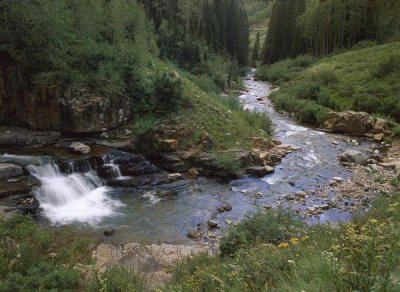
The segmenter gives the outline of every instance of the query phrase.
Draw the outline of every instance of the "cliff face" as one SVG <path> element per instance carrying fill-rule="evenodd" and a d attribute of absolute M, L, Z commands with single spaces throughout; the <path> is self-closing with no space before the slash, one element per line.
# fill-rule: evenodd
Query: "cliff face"
<path fill-rule="evenodd" d="M 92 94 L 88 88 L 80 88 L 76 89 L 56 84 L 31 84 L 21 65 L 6 56 L 0 56 L 0 123 L 4 123 L 12 125 L 21 124 L 26 125 L 35 130 L 55 130 L 63 132 L 76 133 L 84 133 L 105 131 L 118 126 L 125 122 L 130 118 L 131 110 L 131 105 L 128 97 L 123 95 L 119 96 L 108 97 Z"/>

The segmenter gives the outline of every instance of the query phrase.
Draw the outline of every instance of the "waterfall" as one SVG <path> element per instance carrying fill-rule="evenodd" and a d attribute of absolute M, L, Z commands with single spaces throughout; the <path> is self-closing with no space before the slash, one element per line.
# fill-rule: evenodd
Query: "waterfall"
<path fill-rule="evenodd" d="M 124 205 L 120 201 L 113 199 L 108 196 L 109 188 L 105 186 L 102 180 L 98 177 L 96 172 L 90 168 L 87 172 L 81 173 L 74 172 L 74 168 L 71 163 L 67 174 L 61 172 L 57 164 L 53 163 L 38 165 L 28 165 L 27 170 L 41 182 L 41 186 L 34 191 L 39 202 L 44 216 L 48 218 L 52 224 L 88 223 L 94 226 L 106 217 L 116 215 L 116 209 Z"/>

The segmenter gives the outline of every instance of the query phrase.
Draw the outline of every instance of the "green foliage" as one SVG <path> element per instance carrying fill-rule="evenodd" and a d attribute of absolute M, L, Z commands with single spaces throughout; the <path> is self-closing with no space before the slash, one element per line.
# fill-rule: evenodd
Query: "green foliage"
<path fill-rule="evenodd" d="M 341 111 L 348 110 L 365 111 L 369 113 L 391 118 L 395 121 L 400 121 L 400 104 L 399 100 L 400 87 L 397 81 L 400 76 L 400 72 L 397 68 L 398 59 L 397 52 L 400 48 L 400 42 L 395 42 L 384 45 L 379 45 L 350 51 L 322 59 L 306 68 L 293 67 L 296 60 L 287 60 L 281 61 L 267 67 L 263 66 L 258 73 L 260 77 L 280 84 L 280 90 L 273 93 L 271 97 L 275 103 L 278 109 L 295 113 L 300 121 L 321 125 L 329 110 Z M 379 70 L 381 78 L 376 75 Z M 282 81 L 275 81 L 277 79 Z"/>
<path fill-rule="evenodd" d="M 48 231 L 41 228 L 29 217 L 19 215 L 9 219 L 0 221 L 0 291 L 17 291 L 50 290 L 54 289 L 61 290 L 78 290 L 82 285 L 82 277 L 79 272 L 73 269 L 69 264 L 76 264 L 71 262 L 75 257 L 73 255 L 77 246 L 80 246 L 79 252 L 84 254 L 88 252 L 88 248 L 85 243 L 82 247 L 82 242 L 78 244 L 78 240 L 73 240 L 67 245 L 60 250 L 60 257 L 49 258 L 50 248 L 55 242 L 53 235 Z"/>
<path fill-rule="evenodd" d="M 326 118 L 330 110 L 330 109 L 322 105 L 318 104 L 318 100 L 298 99 L 293 94 L 281 92 L 277 92 L 270 96 L 278 110 L 279 109 L 291 113 L 295 113 L 297 118 L 300 122 L 309 124 L 318 125 L 322 125 Z M 323 94 L 318 96 L 318 99 L 320 96 L 325 97 L 327 96 Z"/>
<path fill-rule="evenodd" d="M 104 291 L 109 292 L 132 291 L 146 291 L 146 284 L 143 278 L 139 276 L 132 271 L 120 266 L 111 266 L 93 282 L 89 288 L 90 291 Z"/>
<path fill-rule="evenodd" d="M 93 91 L 112 95 L 126 93 L 133 94 L 143 75 L 143 71 L 149 64 L 151 58 L 157 55 L 157 49 L 151 27 L 145 18 L 145 14 L 134 0 L 124 1 L 120 0 L 116 1 L 91 0 L 86 2 L 63 0 L 55 2 L 50 0 L 32 1 L 15 1 L 5 0 L 1 8 L 2 12 L 0 19 L 1 27 L 6 29 L 0 29 L 0 42 L 3 50 L 17 56 L 18 62 L 27 66 L 26 71 L 34 76 L 34 83 L 60 82 L 78 84 L 84 83 L 90 86 Z"/>
<path fill-rule="evenodd" d="M 400 260 L 399 251 L 399 235 L 397 231 L 400 220 L 400 194 L 394 194 L 377 200 L 369 212 L 355 217 L 352 221 L 333 226 L 327 224 L 302 226 L 300 231 L 296 228 L 289 232 L 284 224 L 269 236 L 262 237 L 264 233 L 259 231 L 268 229 L 270 224 L 279 226 L 279 222 L 272 218 L 268 221 L 264 221 L 261 217 L 257 220 L 263 223 L 255 226 L 245 223 L 248 219 L 238 224 L 237 229 L 233 234 L 242 234 L 232 238 L 233 242 L 238 238 L 243 238 L 243 244 L 234 253 L 231 257 L 212 256 L 205 254 L 198 255 L 184 261 L 175 269 L 173 280 L 165 291 L 262 291 L 266 290 L 282 291 L 398 291 L 400 286 L 397 280 L 400 272 L 398 265 Z M 274 238 L 276 233 L 282 234 L 282 230 L 286 230 L 282 237 L 277 236 L 272 244 L 269 238 Z M 244 239 L 258 237 L 258 240 L 245 241 Z"/>
<path fill-rule="evenodd" d="M 255 213 L 235 226 L 230 228 L 225 236 L 221 238 L 220 245 L 221 256 L 229 256 L 235 254 L 239 249 L 253 245 L 261 242 L 275 244 L 289 239 L 291 234 L 298 233 L 303 225 L 299 219 L 290 212 L 284 211 L 269 211 L 265 213 Z"/>
<path fill-rule="evenodd" d="M 396 73 L 400 74 L 400 55 L 390 55 L 385 58 L 378 63 L 375 70 L 374 75 L 380 78 L 383 78 L 389 75 L 389 74 Z"/>
<path fill-rule="evenodd" d="M 322 64 L 320 65 L 314 66 L 313 68 L 308 71 L 308 78 L 313 81 L 315 82 L 319 82 L 323 85 L 329 85 L 329 84 L 338 82 L 338 78 L 335 72 L 335 67 L 331 65 L 326 64 Z"/>
<path fill-rule="evenodd" d="M 314 57 L 308 56 L 299 56 L 294 59 L 287 59 L 268 66 L 262 66 L 257 70 L 256 74 L 256 78 L 264 80 L 278 84 L 281 84 L 294 78 L 296 73 L 312 65 L 315 61 Z"/>
<path fill-rule="evenodd" d="M 220 99 L 230 110 L 238 114 L 249 127 L 256 129 L 260 129 L 264 131 L 270 135 L 272 131 L 272 122 L 270 118 L 265 113 L 261 112 L 256 112 L 243 109 L 243 107 L 239 99 L 239 97 L 235 96 L 227 96 L 229 97 L 224 97 Z"/>
<path fill-rule="evenodd" d="M 396 137 L 400 137 L 400 125 L 396 125 L 396 126 L 391 129 L 393 130 L 391 130 L 394 136 Z"/>
<path fill-rule="evenodd" d="M 242 166 L 241 162 L 240 162 L 234 154 L 228 153 L 220 153 L 216 155 L 215 159 L 212 163 L 214 167 L 218 169 L 230 171 L 234 171 L 239 170 Z"/>
<path fill-rule="evenodd" d="M 369 46 L 375 41 L 383 42 L 399 36 L 399 24 L 400 2 L 395 0 L 382 1 L 378 0 L 363 1 L 355 0 L 334 0 L 318 1 L 289 0 L 285 1 L 275 1 L 265 45 L 263 60 L 263 64 L 271 64 L 285 58 L 307 53 L 316 56 L 320 56 L 350 48 L 355 45 L 360 49 Z"/>
<path fill-rule="evenodd" d="M 154 102 L 157 106 L 157 110 L 164 112 L 176 111 L 179 107 L 181 102 L 183 86 L 182 81 L 179 75 L 175 72 L 165 72 L 156 78 L 155 91 L 155 97 L 157 100 Z"/>

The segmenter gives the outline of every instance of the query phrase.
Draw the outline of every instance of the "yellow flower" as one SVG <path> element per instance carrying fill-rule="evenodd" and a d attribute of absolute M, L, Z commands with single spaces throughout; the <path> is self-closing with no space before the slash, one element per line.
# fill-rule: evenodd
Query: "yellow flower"
<path fill-rule="evenodd" d="M 292 238 L 288 241 L 292 244 L 295 245 L 299 243 L 299 238 L 298 238 L 294 237 L 296 238 Z"/>
<path fill-rule="evenodd" d="M 374 219 L 369 219 L 368 221 L 373 224 L 377 224 L 378 222 L 378 220 Z"/>
<path fill-rule="evenodd" d="M 307 235 L 301 238 L 302 241 L 309 239 L 309 236 Z"/>
<path fill-rule="evenodd" d="M 290 244 L 286 242 L 282 242 L 277 246 L 280 248 L 287 248 L 289 245 Z"/>

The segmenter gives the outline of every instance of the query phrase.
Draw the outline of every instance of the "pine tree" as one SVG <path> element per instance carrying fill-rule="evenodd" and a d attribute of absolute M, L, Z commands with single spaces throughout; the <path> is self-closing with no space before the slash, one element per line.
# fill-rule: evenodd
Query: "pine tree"
<path fill-rule="evenodd" d="M 260 34 L 261 33 L 257 32 L 256 37 L 255 43 L 254 43 L 252 55 L 251 60 L 251 65 L 254 67 L 258 66 L 257 65 L 257 61 L 259 61 L 260 42 Z"/>

